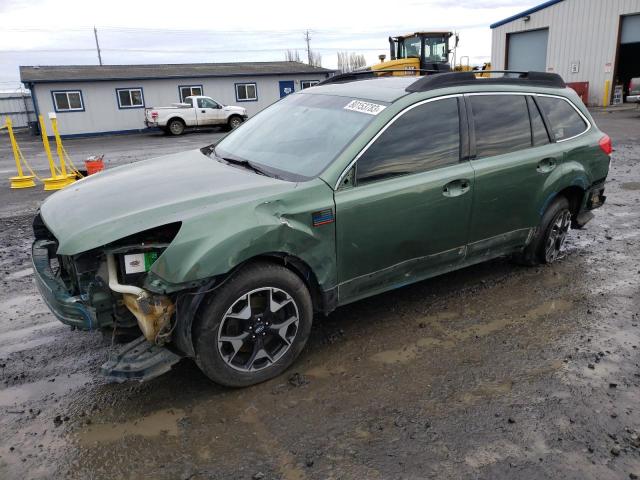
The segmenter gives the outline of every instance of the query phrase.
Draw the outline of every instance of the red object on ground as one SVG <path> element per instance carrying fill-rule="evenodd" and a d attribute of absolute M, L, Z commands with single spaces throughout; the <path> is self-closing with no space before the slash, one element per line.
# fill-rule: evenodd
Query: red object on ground
<path fill-rule="evenodd" d="M 93 156 L 85 160 L 85 164 L 88 176 L 94 174 L 104 170 L 103 156 L 97 157 Z"/>
<path fill-rule="evenodd" d="M 589 82 L 570 82 L 572 83 L 567 83 L 567 87 L 568 86 L 575 90 L 582 100 L 585 105 L 587 105 L 589 95 Z"/>

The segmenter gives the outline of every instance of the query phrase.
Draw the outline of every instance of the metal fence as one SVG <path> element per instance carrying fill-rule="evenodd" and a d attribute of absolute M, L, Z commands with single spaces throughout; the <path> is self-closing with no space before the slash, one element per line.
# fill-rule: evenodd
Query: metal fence
<path fill-rule="evenodd" d="M 13 123 L 13 128 L 24 128 L 28 127 L 30 122 L 38 122 L 34 110 L 33 100 L 28 92 L 12 92 L 10 93 L 0 93 L 0 125 L 4 125 L 6 116 L 10 116 Z"/>

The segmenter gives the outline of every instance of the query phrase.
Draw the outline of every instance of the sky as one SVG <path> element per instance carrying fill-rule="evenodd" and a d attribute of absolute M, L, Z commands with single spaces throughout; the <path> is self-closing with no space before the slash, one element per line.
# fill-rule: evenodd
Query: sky
<path fill-rule="evenodd" d="M 364 54 L 368 64 L 377 63 L 379 54 L 388 54 L 388 36 L 423 30 L 451 30 L 459 33 L 458 59 L 468 55 L 471 65 L 490 60 L 491 42 L 490 24 L 536 5 L 540 0 L 321 0 L 302 2 L 263 0 L 192 0 L 181 2 L 162 0 L 0 0 L 0 92 L 20 89 L 18 65 L 74 65 L 98 63 L 93 28 L 97 28 L 103 64 L 176 63 L 284 60 L 285 50 L 298 50 L 302 59 L 306 60 L 305 30 L 310 30 L 311 48 L 322 56 L 322 67 L 336 68 L 338 50 Z"/>

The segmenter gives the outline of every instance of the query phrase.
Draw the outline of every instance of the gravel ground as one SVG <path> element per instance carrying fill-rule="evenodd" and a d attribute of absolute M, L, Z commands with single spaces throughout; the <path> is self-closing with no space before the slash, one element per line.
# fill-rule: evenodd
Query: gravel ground
<path fill-rule="evenodd" d="M 307 350 L 285 375 L 254 387 L 240 390 L 225 389 L 210 383 L 190 360 L 181 361 L 170 373 L 144 384 L 106 384 L 98 372 L 112 345 L 100 333 L 72 331 L 55 320 L 36 293 L 29 261 L 30 219 L 45 194 L 39 189 L 11 192 L 5 179 L 0 184 L 0 276 L 0 478 L 305 479 L 349 478 L 626 479 L 640 475 L 640 166 L 640 111 L 594 112 L 598 125 L 613 137 L 616 149 L 607 186 L 608 201 L 585 230 L 571 232 L 565 256 L 551 267 L 521 268 L 501 259 L 413 285 L 338 309 L 326 319 L 316 319 Z M 210 132 L 181 137 L 141 136 L 67 141 L 67 148 L 76 159 L 91 153 L 104 153 L 112 165 L 208 144 L 221 134 Z M 0 147 L 0 170 L 9 176 L 11 161 L 5 144 Z M 23 150 L 36 158 L 37 144 L 23 136 Z"/>

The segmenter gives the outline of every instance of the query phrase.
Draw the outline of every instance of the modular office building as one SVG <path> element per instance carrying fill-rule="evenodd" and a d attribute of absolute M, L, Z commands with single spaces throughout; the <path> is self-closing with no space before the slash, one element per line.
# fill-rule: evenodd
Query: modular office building
<path fill-rule="evenodd" d="M 551 0 L 492 25 L 492 68 L 526 71 L 534 70 L 559 73 L 580 95 L 588 105 L 606 105 L 611 103 L 617 85 L 626 93 L 631 78 L 640 77 L 640 0 Z"/>
<path fill-rule="evenodd" d="M 31 92 L 36 112 L 47 118 L 49 112 L 56 112 L 60 133 L 64 136 L 77 136 L 132 132 L 144 129 L 144 108 L 166 106 L 181 102 L 189 95 L 206 95 L 225 105 L 237 104 L 245 107 L 250 117 L 287 94 L 315 85 L 334 71 L 297 62 L 270 62 L 190 64 L 75 66 L 20 66 L 21 80 Z"/>

